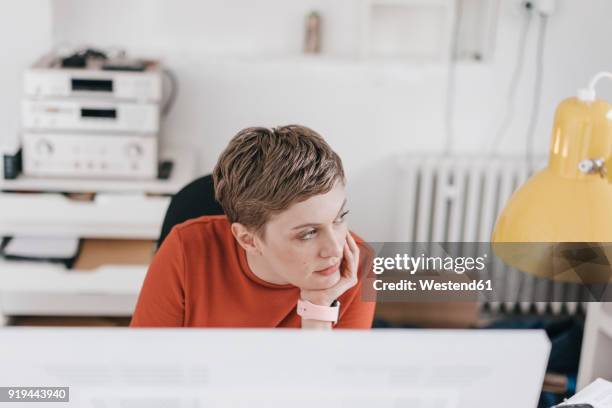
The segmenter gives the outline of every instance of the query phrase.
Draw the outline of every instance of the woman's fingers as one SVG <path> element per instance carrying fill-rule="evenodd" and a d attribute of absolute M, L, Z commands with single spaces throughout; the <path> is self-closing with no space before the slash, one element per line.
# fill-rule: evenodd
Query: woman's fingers
<path fill-rule="evenodd" d="M 341 279 L 335 286 L 329 289 L 333 295 L 332 297 L 337 298 L 351 288 L 356 285 L 358 281 L 357 277 L 358 273 L 359 248 L 349 232 L 347 236 L 343 249 L 343 262 L 344 266 L 341 270 Z"/>
<path fill-rule="evenodd" d="M 347 243 L 351 252 L 352 261 L 354 276 L 356 277 L 357 275 L 358 267 L 360 256 L 360 252 L 359 248 L 351 234 L 349 233 L 348 232 Z"/>
<path fill-rule="evenodd" d="M 348 231 L 346 242 L 348 243 L 349 247 L 353 253 L 359 253 L 359 248 L 357 244 L 351 234 Z"/>
<path fill-rule="evenodd" d="M 345 272 L 343 275 L 344 277 L 349 278 L 355 273 L 355 262 L 354 255 L 349 246 L 348 243 L 345 243 L 344 248 L 344 256 L 346 263 Z"/>

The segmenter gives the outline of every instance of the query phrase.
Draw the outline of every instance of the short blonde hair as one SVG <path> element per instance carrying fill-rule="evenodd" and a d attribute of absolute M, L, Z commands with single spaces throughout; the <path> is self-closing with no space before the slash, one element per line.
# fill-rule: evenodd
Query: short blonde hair
<path fill-rule="evenodd" d="M 216 198 L 223 208 L 230 222 L 238 222 L 259 232 L 272 215 L 283 211 L 293 204 L 330 191 L 338 180 L 345 184 L 345 177 L 341 159 L 318 133 L 306 127 L 298 125 L 289 125 L 271 129 L 260 127 L 246 128 L 234 136 L 220 156 L 212 174 Z"/>

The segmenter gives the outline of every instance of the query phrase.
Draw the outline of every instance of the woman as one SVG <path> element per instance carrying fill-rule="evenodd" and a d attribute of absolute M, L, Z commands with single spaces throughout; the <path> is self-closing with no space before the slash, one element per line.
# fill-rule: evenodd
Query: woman
<path fill-rule="evenodd" d="M 131 327 L 236 327 L 371 328 L 375 303 L 361 301 L 360 290 L 370 252 L 363 242 L 349 232 L 345 218 L 348 212 L 346 208 L 345 177 L 341 159 L 317 133 L 303 126 L 291 125 L 273 129 L 249 128 L 240 131 L 231 141 L 220 157 L 213 173 L 216 198 L 224 210 L 224 216 L 203 216 L 176 226 L 164 241 L 148 270 L 131 323 Z"/>

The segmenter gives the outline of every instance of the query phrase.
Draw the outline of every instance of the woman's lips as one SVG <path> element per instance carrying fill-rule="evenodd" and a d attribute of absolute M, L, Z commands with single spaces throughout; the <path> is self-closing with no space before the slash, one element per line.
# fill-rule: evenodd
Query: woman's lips
<path fill-rule="evenodd" d="M 327 276 L 331 275 L 337 271 L 339 267 L 339 264 L 337 264 L 322 270 L 316 271 L 315 272 L 325 276 Z"/>

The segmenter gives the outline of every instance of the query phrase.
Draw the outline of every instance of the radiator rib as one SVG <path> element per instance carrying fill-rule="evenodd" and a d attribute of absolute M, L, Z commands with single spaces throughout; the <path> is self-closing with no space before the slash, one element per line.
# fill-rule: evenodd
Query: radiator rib
<path fill-rule="evenodd" d="M 489 242 L 496 219 L 513 192 L 528 179 L 527 163 L 524 159 L 435 156 L 421 156 L 406 156 L 399 159 L 400 179 L 396 237 L 398 241 L 427 243 L 446 242 Z M 551 283 L 517 271 L 497 261 L 489 269 L 489 273 L 499 281 L 504 282 L 505 302 L 491 302 L 483 299 L 483 304 L 493 311 L 498 310 L 546 313 L 565 313 L 575 314 L 584 308 L 579 300 L 580 290 L 574 286 L 560 283 Z M 549 299 L 563 299 L 567 301 L 535 302 L 545 297 Z M 511 299 L 510 294 L 517 294 L 515 299 Z M 544 160 L 540 160 L 540 165 L 544 165 Z"/>

